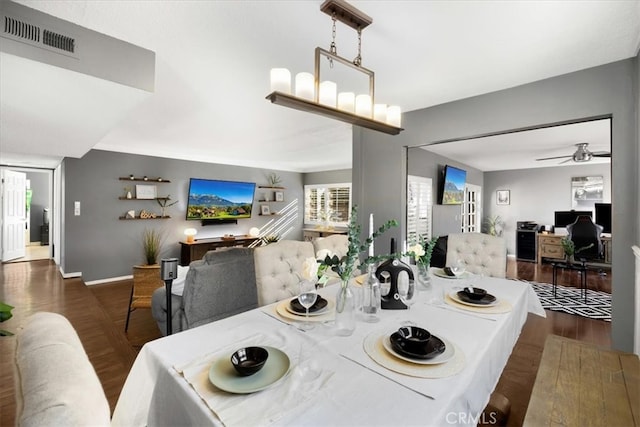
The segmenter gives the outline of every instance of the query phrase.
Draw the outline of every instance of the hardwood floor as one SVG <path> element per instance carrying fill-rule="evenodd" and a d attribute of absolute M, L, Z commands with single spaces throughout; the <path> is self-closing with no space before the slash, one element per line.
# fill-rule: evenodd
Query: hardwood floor
<path fill-rule="evenodd" d="M 138 351 L 144 343 L 160 337 L 160 333 L 148 310 L 140 309 L 132 312 L 128 335 L 123 332 L 132 281 L 123 281 L 88 287 L 79 279 L 62 279 L 55 264 L 49 260 L 3 264 L 0 268 L 0 300 L 15 306 L 13 318 L 2 324 L 2 329 L 17 332 L 21 323 L 31 314 L 38 311 L 50 311 L 64 314 L 76 329 L 102 384 L 113 411 L 123 384 Z M 518 426 L 522 424 L 540 360 L 546 335 L 553 334 L 610 347 L 610 323 L 548 311 L 546 319 L 530 315 L 495 390 L 509 397 L 512 406 L 508 426 Z M 15 425 L 16 403 L 14 393 L 14 365 L 15 337 L 1 337 L 0 342 L 0 382 L 3 386 L 0 391 L 0 425 Z M 534 263 L 518 262 L 510 259 L 508 263 L 508 277 L 551 283 L 551 267 L 546 264 L 540 266 Z M 611 292 L 611 272 L 604 277 L 590 271 L 588 278 L 589 289 Z M 566 272 L 559 276 L 559 284 L 578 287 L 579 282 L 578 272 Z"/>

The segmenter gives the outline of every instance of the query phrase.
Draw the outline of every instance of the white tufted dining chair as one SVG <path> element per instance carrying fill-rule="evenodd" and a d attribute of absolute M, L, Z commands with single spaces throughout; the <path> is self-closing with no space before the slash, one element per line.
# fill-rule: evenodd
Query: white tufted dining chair
<path fill-rule="evenodd" d="M 466 265 L 466 270 L 474 274 L 503 278 L 506 276 L 506 243 L 503 238 L 481 233 L 459 233 L 448 235 L 446 265 L 451 266 L 460 258 Z"/>
<path fill-rule="evenodd" d="M 268 245 L 255 248 L 254 257 L 258 302 L 259 306 L 270 304 L 294 296 L 298 294 L 298 285 L 302 271 L 302 266 L 306 258 L 315 258 L 314 248 L 312 242 L 307 242 L 288 240 L 283 240 Z"/>
<path fill-rule="evenodd" d="M 348 248 L 349 243 L 347 235 L 338 234 L 334 234 L 326 237 L 319 238 L 313 239 L 313 244 L 316 256 L 320 250 L 327 250 L 341 258 L 347 254 Z"/>

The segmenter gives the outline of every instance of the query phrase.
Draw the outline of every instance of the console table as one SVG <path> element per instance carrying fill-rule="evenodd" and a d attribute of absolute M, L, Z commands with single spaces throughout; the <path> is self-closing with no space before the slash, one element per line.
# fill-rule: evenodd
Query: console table
<path fill-rule="evenodd" d="M 538 243 L 537 262 L 541 263 L 543 258 L 549 259 L 555 261 L 560 261 L 564 260 L 564 251 L 561 244 L 561 240 L 567 235 L 549 234 L 544 234 L 540 233 L 537 235 Z M 612 254 L 611 248 L 612 246 L 612 240 L 611 236 L 601 236 L 601 240 L 604 250 L 604 263 L 611 264 Z"/>
<path fill-rule="evenodd" d="M 216 238 L 199 239 L 192 242 L 180 242 L 181 249 L 180 266 L 188 266 L 192 261 L 199 260 L 209 251 L 224 247 L 233 247 L 238 246 L 247 247 L 260 238 L 244 235 L 239 236 L 235 236 L 234 239 L 228 239 L 220 237 Z"/>

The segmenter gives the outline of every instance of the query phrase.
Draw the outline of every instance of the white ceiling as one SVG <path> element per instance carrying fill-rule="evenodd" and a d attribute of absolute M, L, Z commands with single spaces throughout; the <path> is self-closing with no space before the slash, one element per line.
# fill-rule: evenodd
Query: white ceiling
<path fill-rule="evenodd" d="M 515 170 L 546 167 L 584 165 L 600 163 L 610 163 L 610 158 L 598 157 L 593 157 L 590 161 L 577 163 L 569 160 L 577 148 L 574 144 L 583 143 L 589 143 L 587 149 L 594 153 L 611 151 L 611 137 L 610 118 L 591 121 L 510 133 L 432 145 L 421 147 L 425 150 L 453 159 L 482 171 Z M 537 161 L 536 159 L 567 156 L 567 158 L 543 160 Z"/>
<path fill-rule="evenodd" d="M 218 163 L 224 163 L 303 172 L 351 167 L 351 126 L 336 121 L 270 104 L 264 99 L 269 91 L 269 70 L 273 67 L 287 67 L 294 73 L 313 69 L 313 49 L 318 46 L 328 48 L 331 32 L 331 18 L 318 10 L 322 0 L 294 1 L 146 1 L 20 0 L 19 3 L 156 52 L 156 92 L 139 103 L 129 114 L 94 141 L 66 142 L 56 149 L 58 156 L 74 156 L 91 148 Z M 376 72 L 376 101 L 399 105 L 409 111 L 511 87 L 635 56 L 640 38 L 640 1 L 428 1 L 374 0 L 350 2 L 375 20 L 363 33 L 363 65 Z M 355 31 L 338 23 L 338 53 L 349 58 L 355 57 Z M 1 152 L 5 164 L 15 155 L 24 160 L 31 154 L 46 154 L 45 147 L 34 148 L 32 143 L 13 153 Z M 563 148 L 541 153 L 539 157 L 572 153 L 573 136 L 557 138 Z M 95 123 L 95 112 L 88 110 L 91 116 L 76 112 L 79 123 Z M 69 101 L 61 101 L 60 109 L 74 109 Z M 59 131 L 65 135 L 74 129 L 64 129 Z"/>

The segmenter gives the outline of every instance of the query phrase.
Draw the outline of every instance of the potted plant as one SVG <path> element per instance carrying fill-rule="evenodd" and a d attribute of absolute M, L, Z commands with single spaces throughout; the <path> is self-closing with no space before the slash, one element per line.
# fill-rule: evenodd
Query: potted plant
<path fill-rule="evenodd" d="M 565 256 L 566 262 L 570 263 L 574 263 L 574 256 L 580 252 L 590 248 L 593 246 L 593 243 L 583 247 L 576 249 L 573 241 L 567 237 L 561 238 L 561 244 L 563 248 Z"/>
<path fill-rule="evenodd" d="M 0 301 L 0 322 L 4 322 L 12 317 L 12 315 L 11 311 L 14 307 L 5 303 Z M 0 329 L 0 336 L 10 336 L 14 335 L 14 334 L 8 331 Z"/>
<path fill-rule="evenodd" d="M 490 216 L 485 218 L 484 222 L 486 229 L 487 234 L 494 236 L 501 237 L 503 232 L 504 222 L 499 215 L 494 216 Z"/>
<path fill-rule="evenodd" d="M 160 266 L 157 261 L 160 252 L 162 241 L 161 233 L 155 229 L 146 229 L 143 231 L 142 242 L 143 252 L 145 264 L 137 265 L 133 266 L 134 283 L 147 283 L 151 280 L 162 285 L 159 272 Z"/>

